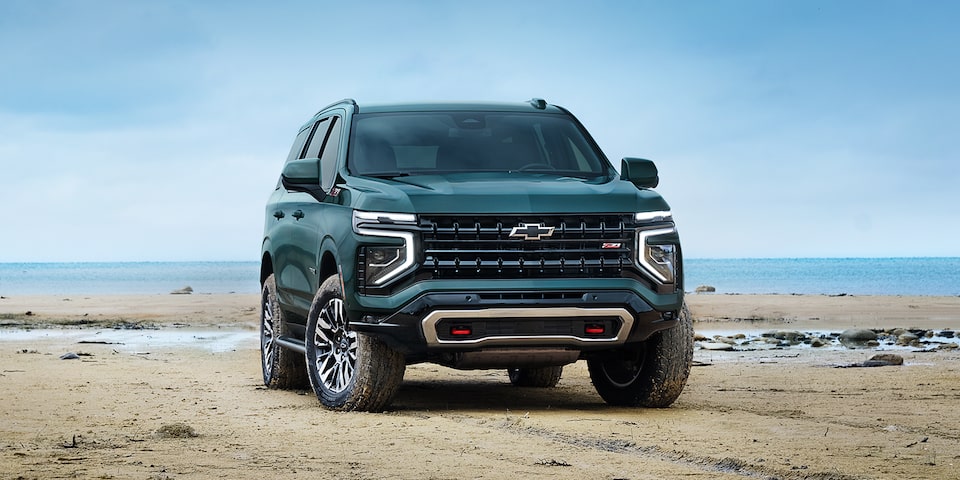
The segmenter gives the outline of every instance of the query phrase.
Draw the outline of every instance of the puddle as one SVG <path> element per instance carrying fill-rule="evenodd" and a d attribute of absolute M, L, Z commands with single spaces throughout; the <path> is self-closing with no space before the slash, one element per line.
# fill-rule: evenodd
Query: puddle
<path fill-rule="evenodd" d="M 257 332 L 248 330 L 226 330 L 192 329 L 181 329 L 133 330 L 111 329 L 96 330 L 42 329 L 29 330 L 13 329 L 0 329 L 0 345 L 7 343 L 16 343 L 18 347 L 29 347 L 30 342 L 77 344 L 81 345 L 92 344 L 106 345 L 120 352 L 148 352 L 162 349 L 185 348 L 183 347 L 202 349 L 213 353 L 260 347 Z"/>

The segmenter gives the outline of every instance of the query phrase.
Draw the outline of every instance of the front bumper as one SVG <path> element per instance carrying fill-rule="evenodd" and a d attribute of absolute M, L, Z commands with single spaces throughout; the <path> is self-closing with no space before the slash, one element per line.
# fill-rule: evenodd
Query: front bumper
<path fill-rule="evenodd" d="M 380 337 L 393 348 L 411 357 L 437 352 L 468 351 L 494 347 L 558 347 L 583 351 L 615 348 L 620 345 L 644 341 L 656 332 L 677 325 L 676 309 L 656 310 L 636 292 L 629 290 L 559 291 L 523 291 L 472 292 L 468 291 L 425 293 L 414 298 L 394 313 L 379 316 L 370 312 L 350 321 L 352 329 Z"/>

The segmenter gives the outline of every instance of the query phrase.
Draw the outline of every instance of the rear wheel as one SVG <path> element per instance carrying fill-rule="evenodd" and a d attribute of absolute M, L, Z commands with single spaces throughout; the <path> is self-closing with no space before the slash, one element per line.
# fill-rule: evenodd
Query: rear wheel
<path fill-rule="evenodd" d="M 348 411 L 380 411 L 387 406 L 401 383 L 405 368 L 405 360 L 402 354 L 390 348 L 377 338 L 350 330 L 344 307 L 339 277 L 335 274 L 325 280 L 318 290 L 308 315 L 305 344 L 307 369 L 310 383 L 319 400 L 327 408 Z"/>
<path fill-rule="evenodd" d="M 678 398 L 686 383 L 692 363 L 693 349 L 693 331 L 692 320 L 685 305 L 680 310 L 679 324 L 672 328 L 656 333 L 643 343 L 623 348 L 588 360 L 588 367 L 591 379 L 598 393 L 609 404 L 623 406 L 639 406 L 660 408 L 669 406 Z"/>
<path fill-rule="evenodd" d="M 511 383 L 516 386 L 523 387 L 551 388 L 556 386 L 560 379 L 562 374 L 563 366 L 547 366 L 549 367 L 526 368 L 508 368 L 508 375 Z"/>
<path fill-rule="evenodd" d="M 277 340 L 286 334 L 286 325 L 277 298 L 275 277 L 271 274 L 264 282 L 261 298 L 260 309 L 260 328 L 261 362 L 264 384 L 270 388 L 292 389 L 305 388 L 309 385 L 306 375 L 306 371 L 303 356 L 293 351 L 281 347 Z"/>

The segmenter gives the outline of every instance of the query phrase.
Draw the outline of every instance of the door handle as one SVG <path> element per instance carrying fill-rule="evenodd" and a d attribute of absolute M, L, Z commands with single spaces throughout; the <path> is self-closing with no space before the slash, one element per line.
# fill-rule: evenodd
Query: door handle
<path fill-rule="evenodd" d="M 297 210 L 291 215 L 298 220 L 304 218 L 305 214 L 301 211 L 303 210 Z"/>
<path fill-rule="evenodd" d="M 275 211 L 273 214 L 273 216 L 279 220 L 280 219 L 284 218 L 285 214 L 281 211 Z"/>

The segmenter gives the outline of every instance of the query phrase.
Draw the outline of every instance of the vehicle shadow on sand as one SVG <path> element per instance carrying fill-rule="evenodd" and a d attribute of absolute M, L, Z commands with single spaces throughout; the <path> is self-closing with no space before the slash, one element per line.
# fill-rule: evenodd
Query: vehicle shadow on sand
<path fill-rule="evenodd" d="M 575 410 L 591 410 L 608 408 L 602 399 L 591 389 L 561 384 L 552 388 L 517 387 L 510 384 L 503 379 L 475 377 L 467 379 L 419 380 L 404 380 L 389 409 L 400 411 L 431 410 L 463 410 L 501 412 L 505 410 L 548 410 L 552 409 Z"/>

